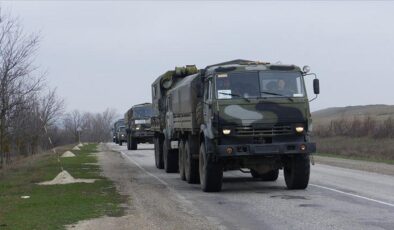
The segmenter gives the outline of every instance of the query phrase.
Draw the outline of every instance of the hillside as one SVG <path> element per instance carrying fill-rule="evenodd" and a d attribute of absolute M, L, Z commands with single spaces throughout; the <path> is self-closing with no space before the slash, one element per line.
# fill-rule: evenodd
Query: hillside
<path fill-rule="evenodd" d="M 341 119 L 351 120 L 355 118 L 362 119 L 369 116 L 375 120 L 380 121 L 384 120 L 390 117 L 394 118 L 394 105 L 384 105 L 380 104 L 378 105 L 370 105 L 356 106 L 338 107 L 334 107 L 316 111 L 312 113 L 313 123 L 322 125 L 327 123 L 332 120 Z"/>

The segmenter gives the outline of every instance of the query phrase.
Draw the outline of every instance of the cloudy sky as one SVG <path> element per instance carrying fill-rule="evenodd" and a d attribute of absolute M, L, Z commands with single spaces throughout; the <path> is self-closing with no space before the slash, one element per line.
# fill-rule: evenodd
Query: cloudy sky
<path fill-rule="evenodd" d="M 114 108 L 121 114 L 134 104 L 151 101 L 150 85 L 157 76 L 168 70 L 180 65 L 195 64 L 201 68 L 211 64 L 239 58 L 311 66 L 312 71 L 319 75 L 321 86 L 321 96 L 310 105 L 313 110 L 336 106 L 371 104 L 394 104 L 394 2 L 318 1 L 297 2 L 233 1 L 202 2 L 176 1 L 131 2 L 57 1 L 21 2 L 1 2 L 2 11 L 18 17 L 27 32 L 40 32 L 42 39 L 36 63 L 48 72 L 47 78 L 50 85 L 58 88 L 59 94 L 65 98 L 68 110 L 79 109 L 83 111 L 99 112 L 109 107 Z M 311 83 L 308 93 L 312 96 Z M 313 82 L 310 77 L 307 82 Z"/>

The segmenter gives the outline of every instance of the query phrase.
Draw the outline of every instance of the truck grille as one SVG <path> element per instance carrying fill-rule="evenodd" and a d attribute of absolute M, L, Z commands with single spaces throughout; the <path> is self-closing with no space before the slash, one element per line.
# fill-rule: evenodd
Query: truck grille
<path fill-rule="evenodd" d="M 272 136 L 285 135 L 289 135 L 293 134 L 293 130 L 292 126 L 286 125 L 285 126 L 281 125 L 280 126 L 276 126 L 264 128 L 255 128 L 248 126 L 238 127 L 235 129 L 236 133 L 236 135 L 243 136 Z"/>

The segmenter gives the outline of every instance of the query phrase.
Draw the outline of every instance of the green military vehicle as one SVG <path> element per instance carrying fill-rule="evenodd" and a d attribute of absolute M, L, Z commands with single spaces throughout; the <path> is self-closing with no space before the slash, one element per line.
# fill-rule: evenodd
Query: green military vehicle
<path fill-rule="evenodd" d="M 151 130 L 151 118 L 154 114 L 151 103 L 144 103 L 136 105 L 131 108 L 125 113 L 124 117 L 126 128 L 127 138 L 126 136 L 128 150 L 136 150 L 139 143 L 148 143 L 146 142 L 153 143 L 153 133 Z"/>
<path fill-rule="evenodd" d="M 125 140 L 125 128 L 124 119 L 119 119 L 114 123 L 113 132 L 113 141 L 118 144 L 122 145 L 122 144 Z M 123 137 L 122 135 L 123 133 Z"/>
<path fill-rule="evenodd" d="M 305 189 L 309 183 L 310 165 L 309 155 L 315 152 L 317 146 L 310 141 L 309 137 L 312 126 L 308 99 L 305 87 L 304 76 L 311 75 L 315 77 L 313 83 L 315 95 L 319 94 L 319 82 L 315 74 L 309 73 L 309 67 L 300 68 L 293 65 L 282 65 L 242 60 L 235 60 L 209 66 L 189 75 L 187 70 L 182 74 L 178 74 L 174 71 L 160 76 L 153 84 L 153 105 L 159 112 L 155 123 L 161 125 L 161 131 L 157 130 L 155 137 L 155 148 L 156 166 L 164 166 L 167 172 L 174 172 L 179 170 L 181 178 L 190 183 L 201 183 L 202 190 L 208 192 L 220 191 L 222 186 L 223 171 L 248 169 L 253 177 L 265 181 L 274 181 L 278 179 L 279 169 L 283 169 L 286 184 L 289 189 Z"/>

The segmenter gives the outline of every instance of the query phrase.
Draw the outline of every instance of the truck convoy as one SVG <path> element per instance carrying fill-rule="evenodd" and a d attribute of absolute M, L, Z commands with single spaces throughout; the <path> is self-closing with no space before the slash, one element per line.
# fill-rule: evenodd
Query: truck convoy
<path fill-rule="evenodd" d="M 181 178 L 189 183 L 200 183 L 204 192 L 216 192 L 221 190 L 222 185 L 223 171 L 234 170 L 249 171 L 253 177 L 265 181 L 274 181 L 278 179 L 279 169 L 283 169 L 285 181 L 288 189 L 304 189 L 308 186 L 310 171 L 310 154 L 315 152 L 316 146 L 309 138 L 312 127 L 309 105 L 304 79 L 308 75 L 314 76 L 313 84 L 315 95 L 319 94 L 319 81 L 314 73 L 309 73 L 309 67 L 300 68 L 294 65 L 286 65 L 244 60 L 236 60 L 208 66 L 199 70 L 194 66 L 179 67 L 158 77 L 152 84 L 152 104 L 157 114 L 152 119 L 152 130 L 154 134 L 156 168 L 164 168 L 166 172 L 179 172 Z"/>
<path fill-rule="evenodd" d="M 119 119 L 114 123 L 113 134 L 113 141 L 118 144 L 121 145 L 126 140 L 124 119 Z"/>
<path fill-rule="evenodd" d="M 148 142 L 153 143 L 153 133 L 151 130 L 151 118 L 154 114 L 151 103 L 144 103 L 142 104 L 135 105 L 131 108 L 125 113 L 124 118 L 126 129 L 126 134 L 127 146 L 128 150 L 136 150 L 139 143 L 143 143 Z"/>

